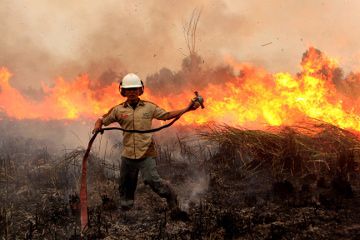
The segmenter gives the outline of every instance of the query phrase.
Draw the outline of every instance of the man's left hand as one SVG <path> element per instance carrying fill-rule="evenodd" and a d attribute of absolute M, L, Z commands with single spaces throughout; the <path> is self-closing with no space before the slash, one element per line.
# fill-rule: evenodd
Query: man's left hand
<path fill-rule="evenodd" d="M 188 111 L 191 111 L 195 110 L 200 107 L 200 103 L 197 101 L 191 101 L 188 107 Z"/>

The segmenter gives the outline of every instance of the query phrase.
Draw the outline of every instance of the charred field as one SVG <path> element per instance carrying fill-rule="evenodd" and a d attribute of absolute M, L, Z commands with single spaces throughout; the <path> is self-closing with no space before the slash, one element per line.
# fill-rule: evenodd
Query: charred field
<path fill-rule="evenodd" d="M 359 177 L 360 139 L 352 133 L 322 122 L 315 122 L 295 126 L 269 129 L 265 131 L 241 129 L 228 126 L 210 125 L 187 136 L 177 135 L 165 141 L 158 139 L 157 149 L 159 154 L 157 164 L 160 175 L 174 187 L 178 194 L 181 208 L 187 213 L 171 214 L 166 207 L 166 202 L 155 194 L 139 178 L 134 208 L 123 212 L 119 207 L 118 183 L 119 163 L 116 156 L 122 146 L 106 143 L 105 152 L 95 147 L 90 155 L 88 175 L 89 227 L 81 239 L 360 239 L 360 192 Z M 61 154 L 53 154 L 44 142 L 23 137 L 2 136 L 1 140 L 0 173 L 0 239 L 80 239 L 79 194 L 81 162 L 85 149 L 81 148 L 64 150 Z"/>

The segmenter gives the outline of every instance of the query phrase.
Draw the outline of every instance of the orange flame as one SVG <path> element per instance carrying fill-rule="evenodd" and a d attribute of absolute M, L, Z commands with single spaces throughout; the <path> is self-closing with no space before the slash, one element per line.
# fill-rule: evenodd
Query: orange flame
<path fill-rule="evenodd" d="M 199 93 L 205 98 L 206 109 L 188 113 L 181 120 L 182 124 L 203 124 L 211 121 L 224 123 L 237 126 L 290 125 L 309 117 L 321 120 L 343 128 L 360 131 L 360 109 L 356 108 L 357 101 L 345 96 L 337 90 L 332 80 L 334 76 L 334 69 L 338 68 L 338 63 L 334 60 L 323 56 L 317 49 L 310 48 L 302 60 L 302 72 L 296 76 L 283 72 L 271 74 L 262 69 L 246 64 L 238 63 L 233 60 L 227 60 L 228 64 L 233 67 L 234 71 L 240 70 L 240 74 L 236 75 L 231 79 L 223 83 L 219 78 L 219 84 L 210 83 Z M 119 96 L 117 82 L 106 87 L 98 89 L 91 89 L 89 79 L 87 75 L 80 76 L 72 81 L 66 81 L 61 78 L 57 79 L 54 87 L 42 86 L 45 96 L 42 101 L 35 101 L 25 97 L 17 90 L 10 86 L 9 81 L 11 74 L 6 68 L 0 68 L 0 110 L 9 117 L 17 119 L 40 119 L 44 120 L 61 119 L 96 118 L 113 106 L 124 100 Z M 191 91 L 169 97 L 162 97 L 146 89 L 143 99 L 147 99 L 168 110 L 183 108 L 188 104 L 193 95 Z"/>

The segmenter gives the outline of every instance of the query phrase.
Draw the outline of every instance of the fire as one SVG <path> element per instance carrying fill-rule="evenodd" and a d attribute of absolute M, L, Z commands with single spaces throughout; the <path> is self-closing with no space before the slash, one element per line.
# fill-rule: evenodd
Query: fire
<path fill-rule="evenodd" d="M 103 114 L 111 105 L 118 100 L 117 93 L 117 84 L 115 83 L 98 91 L 92 90 L 89 87 L 89 79 L 87 75 L 79 76 L 75 80 L 68 82 L 61 78 L 57 79 L 53 88 L 43 85 L 42 89 L 45 94 L 44 98 L 40 103 L 25 97 L 17 90 L 11 87 L 9 83 L 11 73 L 5 68 L 0 68 L 0 111 L 5 112 L 8 117 L 19 119 L 36 119 L 45 120 L 68 119 L 76 119 L 80 117 L 92 117 Z"/>
<path fill-rule="evenodd" d="M 303 71 L 295 76 L 285 72 L 271 74 L 263 69 L 248 64 L 238 63 L 233 60 L 227 60 L 227 64 L 240 73 L 223 83 L 219 78 L 219 84 L 210 83 L 199 92 L 205 99 L 206 109 L 185 114 L 181 120 L 181 124 L 193 124 L 197 125 L 212 122 L 220 122 L 235 126 L 290 125 L 308 118 L 315 118 L 347 129 L 360 130 L 360 112 L 356 99 L 345 96 L 335 85 L 333 80 L 336 76 L 337 60 L 326 57 L 319 51 L 311 47 L 303 57 L 301 65 Z M 95 89 L 90 87 L 90 78 L 86 75 L 80 76 L 71 81 L 66 81 L 60 77 L 56 81 L 54 87 L 43 85 L 42 89 L 46 96 L 40 101 L 34 101 L 24 96 L 9 84 L 11 73 L 5 68 L 0 68 L 0 111 L 4 113 L 9 117 L 17 119 L 39 119 L 43 120 L 88 118 L 93 119 L 105 113 L 108 109 L 124 100 L 118 93 L 118 83 L 113 83 L 105 87 Z M 162 97 L 160 93 L 151 92 L 146 88 L 143 98 L 154 102 L 168 110 L 173 110 L 183 108 L 189 104 L 189 100 L 193 97 L 193 93 L 187 89 L 184 93 L 168 97 Z"/>

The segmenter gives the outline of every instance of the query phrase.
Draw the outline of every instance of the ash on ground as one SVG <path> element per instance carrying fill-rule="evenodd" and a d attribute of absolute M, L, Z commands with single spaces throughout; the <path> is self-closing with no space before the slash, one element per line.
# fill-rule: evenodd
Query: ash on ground
<path fill-rule="evenodd" d="M 226 126 L 211 126 L 199 132 L 192 138 L 178 136 L 157 144 L 159 155 L 157 162 L 159 173 L 165 180 L 169 181 L 179 194 L 180 206 L 186 213 L 173 214 L 167 209 L 165 200 L 161 199 L 140 181 L 136 191 L 135 207 L 128 211 L 122 211 L 119 207 L 118 185 L 119 161 L 109 161 L 106 155 L 93 151 L 89 159 L 88 183 L 89 213 L 89 226 L 81 239 L 360 239 L 359 154 L 360 142 L 355 135 L 330 125 L 317 123 L 309 127 L 291 127 L 261 131 L 239 129 Z M 64 151 L 63 155 L 53 155 L 43 143 L 24 138 L 12 138 L 8 136 L 1 141 L 0 172 L 0 239 L 80 239 L 79 204 L 79 183 L 82 157 L 85 150 L 80 148 Z"/>

